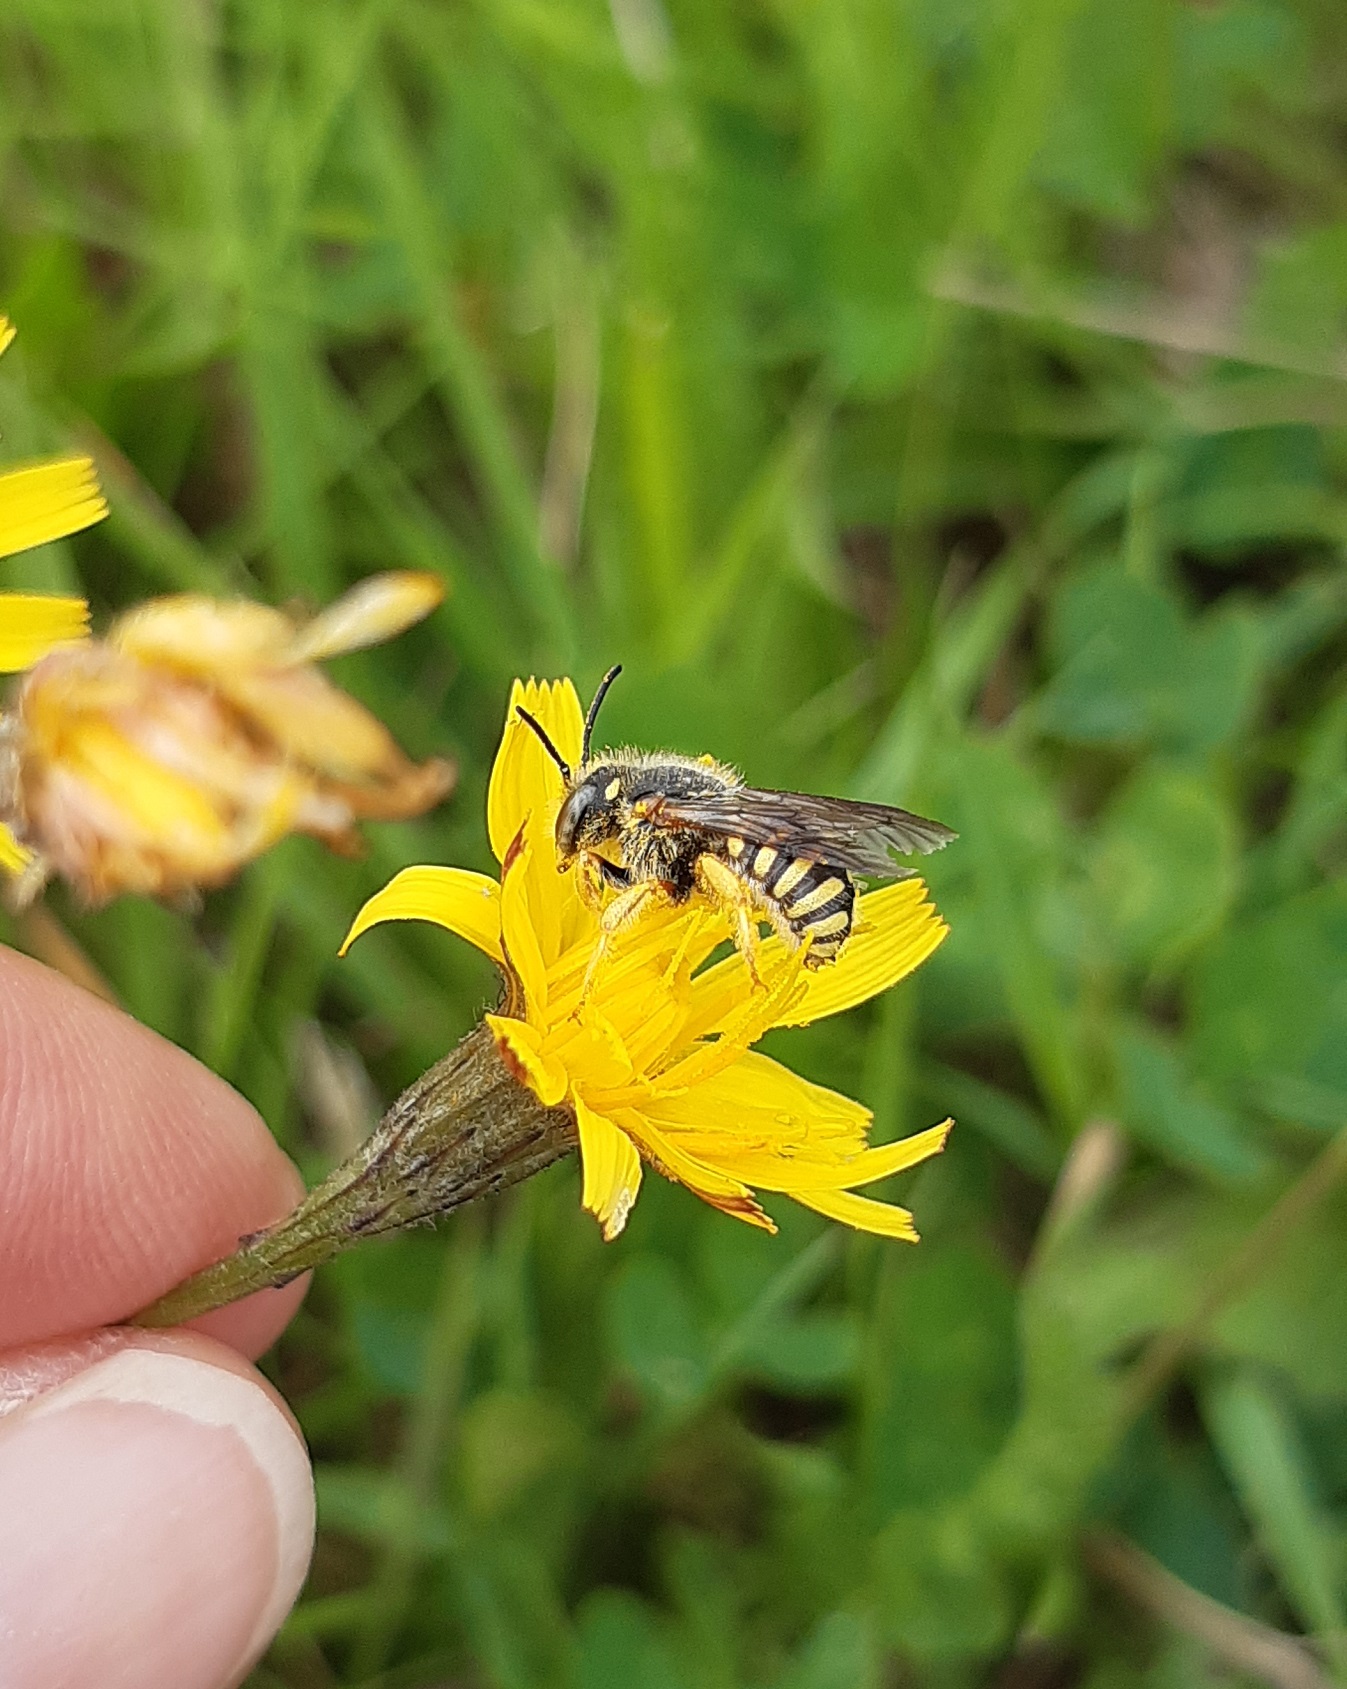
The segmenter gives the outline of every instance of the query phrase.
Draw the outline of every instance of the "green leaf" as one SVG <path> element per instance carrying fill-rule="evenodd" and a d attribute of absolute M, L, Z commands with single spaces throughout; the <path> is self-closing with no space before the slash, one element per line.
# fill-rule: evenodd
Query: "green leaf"
<path fill-rule="evenodd" d="M 577 1679 L 579 1689 L 671 1689 L 682 1689 L 683 1680 L 647 1606 L 630 1593 L 604 1589 L 588 1597 L 580 1609 L 577 1627 L 578 1652 Z"/>
<path fill-rule="evenodd" d="M 874 1689 L 880 1680 L 880 1666 L 870 1627 L 862 1619 L 848 1612 L 834 1612 L 821 1619 L 815 1626 L 790 1665 L 774 1685 L 774 1689 Z"/>
<path fill-rule="evenodd" d="M 1191 1000 L 1195 1054 L 1202 1070 L 1237 1094 L 1251 1096 L 1270 1109 L 1327 1129 L 1347 1120 L 1347 887 L 1332 885 L 1314 890 L 1233 928 L 1204 955 L 1195 975 Z"/>
<path fill-rule="evenodd" d="M 1342 1600 L 1341 1575 L 1296 1428 L 1279 1400 L 1253 1372 L 1243 1371 L 1216 1378 L 1202 1392 L 1203 1412 L 1217 1447 L 1284 1591 L 1309 1629 L 1317 1635 L 1339 1674 L 1347 1670 L 1347 1609 Z"/>
<path fill-rule="evenodd" d="M 1306 425 L 1236 430 L 1201 437 L 1192 443 L 1171 500 L 1166 505 L 1165 518 L 1173 543 L 1228 560 L 1270 540 L 1334 538 L 1342 532 L 1345 515 L 1340 502 L 1330 498 L 1327 487 L 1324 445 L 1320 431 Z"/>
<path fill-rule="evenodd" d="M 426 1554 L 442 1554 L 455 1546 L 455 1534 L 447 1513 L 441 1508 L 423 1506 L 410 1494 L 400 1477 L 365 1466 L 319 1462 L 315 1468 L 315 1484 L 320 1524 L 369 1542 L 407 1544 Z"/>
<path fill-rule="evenodd" d="M 1205 1288 L 1275 1199 L 1275 1189 L 1170 1192 L 1140 1212 L 1118 1220 L 1073 1244 L 1054 1273 L 1052 1298 L 1068 1323 L 1075 1357 L 1087 1363 L 1116 1360 L 1157 1328 L 1179 1324 L 1192 1315 Z M 1256 1283 L 1215 1320 L 1204 1342 L 1210 1352 L 1260 1363 L 1287 1375 L 1304 1396 L 1327 1403 L 1347 1399 L 1347 1300 L 1341 1293 L 1347 1278 L 1347 1210 L 1340 1199 L 1299 1224 L 1263 1265 Z"/>
<path fill-rule="evenodd" d="M 1169 1434 L 1161 1415 L 1147 1415 L 1126 1438 L 1098 1492 L 1097 1503 L 1128 1537 L 1157 1559 L 1176 1576 L 1213 1599 L 1235 1608 L 1244 1607 L 1248 1578 L 1240 1564 L 1246 1541 L 1238 1507 L 1210 1447 L 1198 1438 Z"/>
<path fill-rule="evenodd" d="M 1243 726 L 1253 708 L 1261 651 L 1255 619 L 1243 609 L 1217 608 L 1190 626 L 1174 598 L 1158 586 L 1132 577 L 1118 563 L 1106 562 L 1081 570 L 1062 592 L 1053 609 L 1052 644 L 1058 670 L 1032 709 L 1035 722 L 1045 731 L 1063 739 L 1085 743 L 1129 743 L 1150 740 L 1178 749 L 1206 749 L 1225 742 Z"/>
<path fill-rule="evenodd" d="M 832 1390 L 848 1380 L 855 1369 L 859 1346 L 858 1320 L 849 1313 L 821 1310 L 766 1323 L 756 1329 L 739 1352 L 737 1370 L 768 1385 L 788 1391 L 810 1392 Z"/>
<path fill-rule="evenodd" d="M 1063 979 L 1046 952 L 1033 919 L 1032 883 L 1043 874 L 1043 864 L 1026 858 L 1024 834 L 1029 824 L 1050 835 L 1058 821 L 1045 794 L 1034 803 L 1039 794 L 1005 747 L 998 744 L 969 742 L 958 754 L 954 771 L 964 824 L 963 840 L 971 858 L 978 895 L 977 915 L 994 956 L 1021 1042 L 1040 1089 L 1063 1125 L 1075 1125 L 1085 1104 L 1085 1081 L 1076 1027 L 1068 1009 Z M 1022 821 L 1020 837 L 1015 834 L 1015 821 Z"/>
<path fill-rule="evenodd" d="M 947 1064 L 933 1061 L 922 1066 L 914 1086 L 917 1096 L 933 1115 L 952 1114 L 958 1125 L 979 1132 L 1010 1161 L 1037 1180 L 1051 1182 L 1060 1168 L 1062 1155 L 1041 1115 L 1019 1098 Z"/>
<path fill-rule="evenodd" d="M 478 1518 L 493 1518 L 519 1505 L 541 1481 L 553 1485 L 566 1470 L 574 1466 L 579 1453 L 579 1432 L 563 1401 L 540 1393 L 495 1389 L 473 1398 L 462 1416 L 460 1433 L 462 1482 L 468 1507 Z"/>
<path fill-rule="evenodd" d="M 1076 203 L 1113 221 L 1136 223 L 1144 214 L 1149 198 L 1149 178 L 1173 117 L 1168 85 L 1172 72 L 1174 14 L 1158 0 L 1145 0 L 1130 9 L 1098 0 L 1081 7 L 1068 26 L 1069 72 L 1037 170 L 1041 180 Z"/>
<path fill-rule="evenodd" d="M 1239 870 L 1238 834 L 1229 809 L 1210 781 L 1187 767 L 1154 762 L 1143 764 L 1110 805 L 1089 854 L 1089 867 L 1099 909 L 1119 953 L 1131 962 L 1153 969 L 1172 966 L 1220 925 L 1237 891 Z"/>
<path fill-rule="evenodd" d="M 365 1251 L 354 1251 L 340 1257 L 332 1266 L 333 1283 L 342 1287 L 358 1362 L 370 1379 L 392 1394 L 413 1396 L 422 1385 L 436 1284 L 444 1268 L 444 1243 L 432 1237 L 416 1234 L 402 1234 Z"/>
<path fill-rule="evenodd" d="M 651 1256 L 634 1256 L 624 1265 L 609 1288 L 608 1323 L 614 1354 L 653 1402 L 666 1409 L 680 1409 L 698 1398 L 709 1380 L 708 1350 L 685 1281 L 671 1262 Z"/>
<path fill-rule="evenodd" d="M 907 1509 L 897 1514 L 876 1541 L 875 1564 L 880 1623 L 888 1640 L 920 1661 L 941 1661 L 989 1653 L 1005 1641 L 1011 1621 L 1010 1596 L 1002 1576 L 979 1539 L 967 1510 L 930 1513 Z"/>
<path fill-rule="evenodd" d="M 941 1501 L 966 1490 L 999 1448 L 1013 1421 L 1018 1400 L 1019 1369 L 1014 1288 L 1005 1270 L 980 1251 L 947 1244 L 915 1261 L 891 1264 L 866 1358 L 867 1394 L 864 1432 L 869 1500 L 877 1518 L 893 1509 Z"/>
<path fill-rule="evenodd" d="M 1121 1116 L 1131 1134 L 1177 1166 L 1229 1183 L 1248 1183 L 1270 1171 L 1270 1160 L 1233 1113 L 1213 1100 L 1185 1071 L 1179 1052 L 1171 1043 L 1141 1025 L 1120 1026 L 1114 1038 L 1114 1054 L 1118 1066 Z"/>

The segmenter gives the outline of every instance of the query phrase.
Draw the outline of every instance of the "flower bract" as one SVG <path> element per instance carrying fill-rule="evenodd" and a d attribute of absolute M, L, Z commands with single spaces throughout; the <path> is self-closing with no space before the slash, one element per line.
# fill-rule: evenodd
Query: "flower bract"
<path fill-rule="evenodd" d="M 522 705 L 540 721 L 565 759 L 579 763 L 583 720 L 575 688 L 567 681 L 515 683 L 488 794 L 488 828 L 500 879 L 449 866 L 408 867 L 363 906 L 345 944 L 379 922 L 409 918 L 433 921 L 475 944 L 502 967 L 509 985 L 501 1012 L 486 1017 L 507 1066 L 546 1105 L 567 1104 L 576 1116 L 583 1171 L 583 1201 L 609 1240 L 621 1232 L 637 1196 L 646 1163 L 714 1206 L 755 1226 L 776 1229 L 754 1193 L 771 1190 L 860 1230 L 916 1241 L 912 1214 L 860 1193 L 861 1188 L 921 1162 L 944 1147 L 950 1121 L 882 1147 L 867 1145 L 870 1113 L 862 1104 L 804 1079 L 751 1047 L 771 1028 L 803 1024 L 850 1008 L 895 984 L 933 952 L 948 931 L 918 878 L 904 879 L 863 895 L 856 928 L 836 963 L 813 972 L 775 935 L 761 945 L 761 986 L 755 986 L 738 951 L 713 961 L 729 930 L 723 915 L 700 901 L 651 909 L 615 936 L 582 1003 L 580 990 L 600 935 L 598 917 L 557 864 L 552 832 L 563 794 L 561 775 L 516 710 Z"/>

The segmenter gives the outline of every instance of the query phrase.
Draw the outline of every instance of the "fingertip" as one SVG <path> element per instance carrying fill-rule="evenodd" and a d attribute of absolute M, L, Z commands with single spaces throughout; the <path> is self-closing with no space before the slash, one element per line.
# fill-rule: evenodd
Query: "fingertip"
<path fill-rule="evenodd" d="M 273 1223 L 295 1206 L 303 1183 L 256 1111 L 224 1082 L 183 1051 L 39 964 L 0 947 L 0 1284 L 0 1348 L 76 1332 L 129 1316 L 197 1269 L 230 1254 L 242 1234 Z M 238 1323 L 252 1353 L 275 1314 L 248 1313 Z"/>
<path fill-rule="evenodd" d="M 312 1482 L 303 1443 L 289 1414 L 264 1380 L 233 1355 L 198 1335 L 127 1334 L 118 1347 L 0 1421 L 0 1490 L 7 1504 L 0 1516 L 0 1683 L 98 1683 L 106 1689 L 224 1689 L 240 1680 L 280 1626 L 302 1584 L 312 1546 L 314 1518 Z"/>

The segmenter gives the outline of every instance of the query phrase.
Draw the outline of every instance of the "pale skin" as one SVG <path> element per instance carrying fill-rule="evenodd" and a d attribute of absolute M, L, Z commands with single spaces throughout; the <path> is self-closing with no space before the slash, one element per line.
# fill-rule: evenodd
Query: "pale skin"
<path fill-rule="evenodd" d="M 274 1341 L 298 1305 L 304 1285 L 264 1293 L 207 1317 L 191 1330 L 144 1333 L 115 1324 L 294 1205 L 300 1179 L 250 1105 L 194 1060 L 103 1002 L 25 957 L 0 948 L 0 1411 L 0 1682 L 36 1689 L 88 1683 L 107 1689 L 224 1689 L 240 1682 L 298 1594 L 312 1540 L 312 1488 L 303 1442 L 280 1398 L 249 1362 Z"/>

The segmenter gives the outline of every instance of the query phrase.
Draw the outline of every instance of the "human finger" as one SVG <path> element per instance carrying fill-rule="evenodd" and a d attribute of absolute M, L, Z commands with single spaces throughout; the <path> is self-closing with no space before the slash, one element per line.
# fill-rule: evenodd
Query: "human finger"
<path fill-rule="evenodd" d="M 298 1174 L 249 1103 L 184 1052 L 50 970 L 14 952 L 0 949 L 0 1286 L 0 1350 L 124 1319 L 198 1268 L 231 1252 L 241 1235 L 270 1224 L 292 1208 L 302 1189 Z M 275 1339 L 303 1292 L 300 1284 L 260 1295 L 204 1319 L 200 1327 L 254 1355 Z"/>
<path fill-rule="evenodd" d="M 103 1335 L 111 1349 L 15 1404 L 25 1358 L 0 1360 L 0 1409 L 10 1405 L 0 1424 L 0 1682 L 22 1689 L 98 1683 L 101 1689 L 224 1689 L 240 1682 L 281 1624 L 302 1585 L 314 1537 L 313 1489 L 304 1446 L 288 1413 L 263 1379 L 228 1349 L 196 1334 L 120 1332 Z M 35 1367 L 69 1364 L 71 1357 L 48 1356 Z"/>

